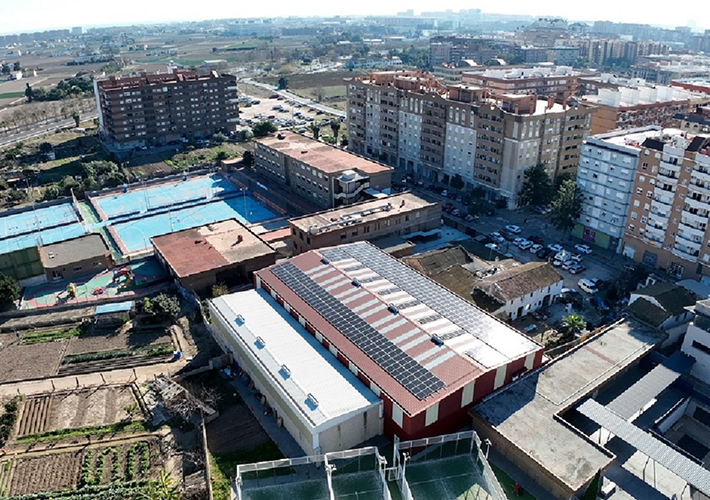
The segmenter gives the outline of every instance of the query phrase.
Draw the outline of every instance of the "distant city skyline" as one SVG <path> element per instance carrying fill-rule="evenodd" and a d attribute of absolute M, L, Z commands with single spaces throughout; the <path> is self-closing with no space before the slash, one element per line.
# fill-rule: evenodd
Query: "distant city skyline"
<path fill-rule="evenodd" d="M 36 0 L 32 2 L 17 2 L 13 0 L 0 0 L 0 34 L 8 34 L 69 28 L 79 26 L 86 28 L 101 26 L 114 26 L 171 22 L 201 21 L 214 19 L 260 17 L 298 17 L 347 15 L 395 15 L 400 11 L 412 9 L 415 14 L 435 11 L 437 5 L 420 0 L 415 0 L 399 6 L 375 0 L 362 0 L 353 4 L 300 2 L 276 0 L 267 3 L 254 2 L 249 4 L 216 0 L 202 0 L 197 3 L 180 2 L 124 0 L 115 8 L 97 8 L 97 3 L 84 0 L 77 0 L 60 8 L 54 0 Z M 696 29 L 710 28 L 710 5 L 703 2 L 695 3 L 691 9 L 663 9 L 643 8 L 636 2 L 617 2 L 610 0 L 601 0 L 593 4 L 558 1 L 536 2 L 513 0 L 496 5 L 492 10 L 490 5 L 477 5 L 464 0 L 454 0 L 445 6 L 453 12 L 477 8 L 489 14 L 526 15 L 538 17 L 560 17 L 570 20 L 584 20 L 590 22 L 597 20 L 658 25 L 667 27 L 692 26 Z"/>

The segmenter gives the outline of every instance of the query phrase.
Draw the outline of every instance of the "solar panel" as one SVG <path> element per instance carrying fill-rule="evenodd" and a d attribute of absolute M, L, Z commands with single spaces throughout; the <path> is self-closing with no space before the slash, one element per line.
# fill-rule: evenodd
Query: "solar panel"
<path fill-rule="evenodd" d="M 494 359 L 514 359 L 529 353 L 536 348 L 535 344 L 463 299 L 445 289 L 381 251 L 366 243 L 353 243 L 336 248 L 324 249 L 320 252 L 334 262 L 354 259 L 366 265 L 374 272 L 381 276 L 399 290 L 404 291 L 459 327 L 465 333 L 467 332 L 486 343 L 489 347 L 483 359 L 476 359 L 472 353 L 471 357 L 486 366 Z M 490 349 L 497 351 L 500 356 L 491 356 Z"/>
<path fill-rule="evenodd" d="M 342 303 L 323 289 L 303 272 L 289 261 L 271 268 L 271 272 L 325 319 L 336 328 L 377 364 L 381 367 L 416 397 L 422 400 L 444 387 L 444 383 L 380 333 Z M 333 255 L 326 255 L 331 261 L 344 260 Z"/>

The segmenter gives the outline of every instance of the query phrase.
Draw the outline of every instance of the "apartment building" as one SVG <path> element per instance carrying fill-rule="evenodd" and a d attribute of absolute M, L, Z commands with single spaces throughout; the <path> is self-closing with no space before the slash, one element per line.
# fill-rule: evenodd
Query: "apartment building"
<path fill-rule="evenodd" d="M 236 77 L 213 71 L 203 76 L 190 71 L 177 71 L 172 68 L 171 72 L 154 74 L 143 73 L 139 76 L 129 77 L 117 77 L 113 75 L 105 79 L 95 80 L 94 85 L 101 136 L 115 148 L 123 149 L 162 144 L 183 138 L 206 137 L 221 131 L 234 131 L 238 117 Z"/>
<path fill-rule="evenodd" d="M 652 267 L 660 268 L 677 277 L 697 278 L 702 275 L 710 275 L 710 233 L 707 226 L 710 215 L 710 137 L 706 135 L 695 136 L 678 129 L 662 129 L 655 138 L 647 138 L 640 145 L 640 152 L 623 241 L 622 251 L 624 255 Z"/>
<path fill-rule="evenodd" d="M 430 202 L 411 193 L 404 193 L 381 199 L 370 200 L 353 205 L 307 215 L 289 220 L 293 253 L 298 254 L 310 250 L 393 235 L 404 237 L 427 236 L 436 234 L 441 226 L 441 204 Z"/>
<path fill-rule="evenodd" d="M 255 166 L 258 172 L 281 184 L 294 193 L 307 199 L 314 204 L 324 209 L 353 204 L 378 195 L 390 189 L 392 168 L 293 132 L 284 131 L 272 136 L 256 139 L 254 143 Z"/>
<path fill-rule="evenodd" d="M 623 131 L 617 131 L 588 137 L 582 146 L 579 166 L 577 170 L 577 185 L 583 197 L 582 210 L 573 234 L 591 244 L 619 252 L 626 224 L 641 146 L 646 139 L 659 136 L 661 128 L 654 126 Z"/>
<path fill-rule="evenodd" d="M 578 80 L 581 73 L 565 66 L 539 67 L 527 69 L 523 68 L 491 69 L 479 73 L 473 72 L 464 72 L 461 80 L 463 84 L 481 87 L 495 94 L 535 94 L 540 97 L 552 97 L 561 102 L 570 97 L 574 96 L 577 90 Z"/>
<path fill-rule="evenodd" d="M 674 123 L 674 116 L 679 113 L 688 113 L 695 105 L 706 101 L 706 97 L 675 87 L 645 85 L 645 83 L 636 87 L 599 88 L 597 95 L 585 95 L 582 100 L 595 106 L 597 110 L 592 120 L 591 134 L 596 135 L 619 129 L 627 129 L 653 125 L 664 127 L 671 127 Z"/>
<path fill-rule="evenodd" d="M 445 86 L 427 73 L 408 71 L 404 72 L 380 72 L 352 80 L 348 85 L 348 120 L 349 150 L 391 164 L 425 179 L 447 182 L 458 174 L 469 187 L 479 186 L 487 190 L 491 199 L 504 199 L 513 207 L 526 169 L 542 162 L 553 177 L 563 172 L 575 173 L 578 162 L 581 143 L 588 134 L 593 110 L 580 104 L 555 103 L 553 98 L 541 100 L 534 95 L 510 94 L 495 95 L 483 88 L 464 84 Z"/>
<path fill-rule="evenodd" d="M 430 39 L 430 63 L 431 67 L 440 66 L 447 63 L 457 63 L 462 60 L 473 60 L 480 64 L 494 58 L 504 56 L 508 53 L 512 53 L 512 45 L 509 41 L 491 38 L 482 38 L 462 36 L 435 36 Z"/>

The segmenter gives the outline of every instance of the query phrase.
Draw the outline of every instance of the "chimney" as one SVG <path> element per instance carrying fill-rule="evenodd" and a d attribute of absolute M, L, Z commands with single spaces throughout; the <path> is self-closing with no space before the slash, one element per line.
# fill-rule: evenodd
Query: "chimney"
<path fill-rule="evenodd" d="M 553 107 L 554 103 L 554 99 L 552 97 L 548 97 L 547 104 L 547 109 L 551 109 Z"/>
<path fill-rule="evenodd" d="M 237 243 L 241 243 L 243 241 L 243 237 L 241 234 L 237 236 Z"/>
<path fill-rule="evenodd" d="M 401 202 L 400 207 L 401 208 L 405 206 L 405 202 L 404 198 Z"/>

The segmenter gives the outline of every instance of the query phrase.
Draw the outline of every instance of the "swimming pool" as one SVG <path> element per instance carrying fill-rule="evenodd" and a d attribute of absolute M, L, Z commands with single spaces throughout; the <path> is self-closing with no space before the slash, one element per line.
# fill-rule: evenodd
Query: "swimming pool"
<path fill-rule="evenodd" d="M 277 215 L 247 194 L 227 199 L 220 199 L 201 205 L 173 210 L 169 212 L 152 215 L 148 214 L 144 217 L 126 222 L 111 225 L 129 254 L 151 247 L 150 238 L 152 237 L 233 218 L 244 224 L 250 224 L 277 217 Z"/>
<path fill-rule="evenodd" d="M 127 192 L 120 192 L 107 195 L 98 195 L 93 197 L 92 201 L 108 219 L 131 213 L 140 214 L 186 202 L 209 199 L 223 192 L 232 192 L 238 189 L 227 180 L 218 174 L 187 177 L 187 180 L 177 179 L 168 182 L 146 185 L 134 185 L 128 186 Z"/>

